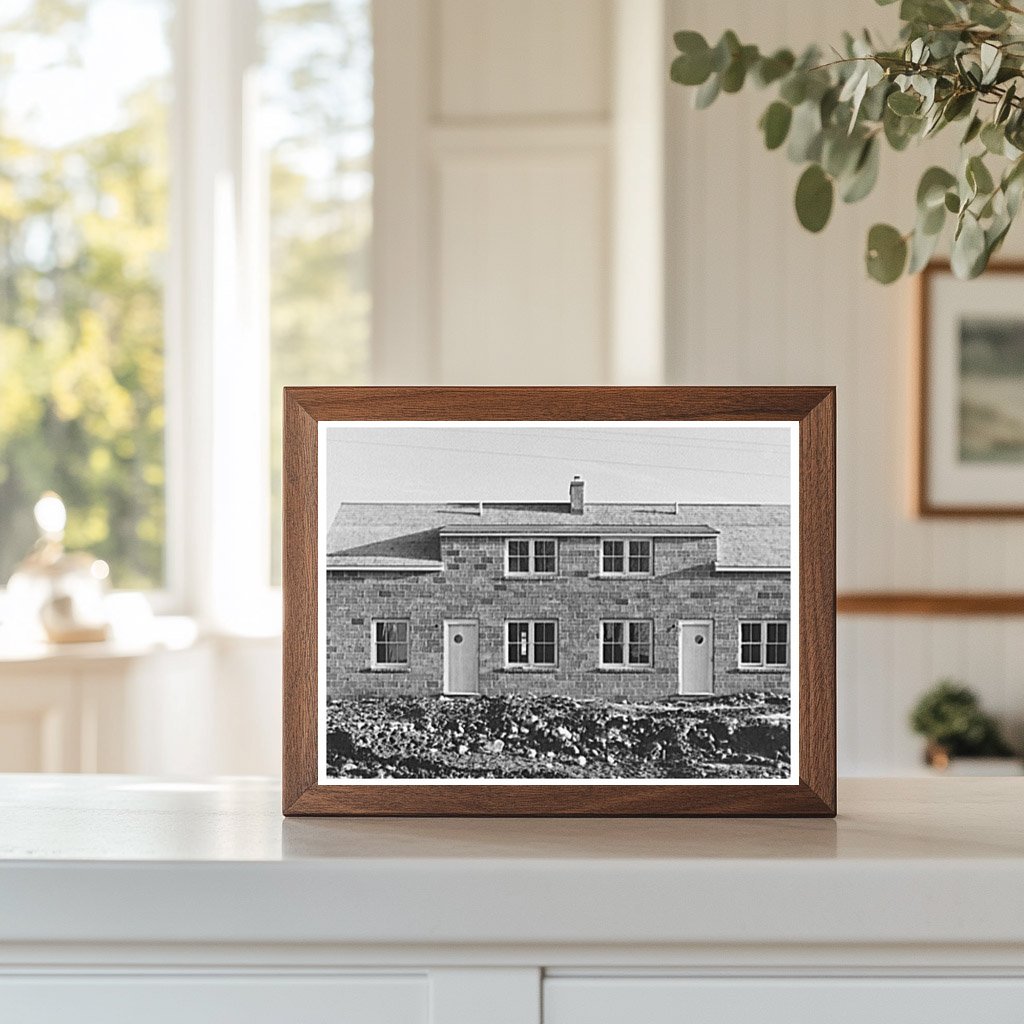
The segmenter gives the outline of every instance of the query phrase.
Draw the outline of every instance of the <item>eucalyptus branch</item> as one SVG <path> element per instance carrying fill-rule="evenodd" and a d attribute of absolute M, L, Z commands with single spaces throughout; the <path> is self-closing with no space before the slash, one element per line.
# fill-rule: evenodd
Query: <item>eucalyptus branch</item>
<path fill-rule="evenodd" d="M 683 31 L 674 36 L 679 54 L 673 62 L 670 76 L 680 84 L 696 87 L 696 106 L 706 108 L 722 93 L 739 92 L 749 81 L 777 92 L 758 122 L 768 150 L 784 147 L 790 160 L 805 167 L 796 188 L 795 204 L 798 221 L 810 231 L 821 231 L 830 219 L 837 194 L 847 204 L 866 198 L 878 180 L 882 144 L 899 152 L 959 121 L 964 125 L 960 161 L 956 168 L 930 167 L 922 177 L 917 192 L 915 225 L 906 233 L 881 223 L 869 230 L 866 257 L 867 273 L 884 284 L 923 268 L 932 257 L 948 221 L 953 220 L 952 266 L 961 278 L 981 274 L 1020 210 L 1024 191 L 1024 25 L 1013 16 L 1024 17 L 1024 10 L 1008 0 L 901 0 L 899 44 L 890 50 L 876 48 L 867 33 L 857 39 L 847 34 L 842 48 L 831 48 L 837 59 L 824 62 L 814 46 L 799 57 L 787 49 L 766 55 L 728 30 L 713 47 L 699 33 Z M 885 7 L 895 0 L 875 0 Z"/>

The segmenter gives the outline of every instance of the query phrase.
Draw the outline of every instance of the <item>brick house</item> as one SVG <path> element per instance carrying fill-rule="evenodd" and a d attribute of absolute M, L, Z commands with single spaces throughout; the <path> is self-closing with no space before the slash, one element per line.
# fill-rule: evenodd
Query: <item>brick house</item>
<path fill-rule="evenodd" d="M 787 505 L 585 503 L 583 481 L 572 480 L 569 503 L 403 504 L 341 504 L 327 537 L 327 696 L 532 693 L 645 700 L 669 695 L 788 689 L 790 678 L 790 513 Z"/>

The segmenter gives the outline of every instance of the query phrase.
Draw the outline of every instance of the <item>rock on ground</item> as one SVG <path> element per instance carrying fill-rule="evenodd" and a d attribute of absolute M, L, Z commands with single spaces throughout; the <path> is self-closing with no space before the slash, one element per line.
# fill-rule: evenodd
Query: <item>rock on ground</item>
<path fill-rule="evenodd" d="M 790 774 L 790 695 L 756 692 L 743 694 L 632 703 L 545 696 L 455 697 L 374 697 L 331 701 L 327 707 L 327 775 L 339 778 L 632 778 L 786 778 Z"/>

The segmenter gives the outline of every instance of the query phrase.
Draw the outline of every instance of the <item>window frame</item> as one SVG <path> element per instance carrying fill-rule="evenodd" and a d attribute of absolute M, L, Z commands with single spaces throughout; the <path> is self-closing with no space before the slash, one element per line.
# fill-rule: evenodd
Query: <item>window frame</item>
<path fill-rule="evenodd" d="M 782 671 L 789 669 L 791 664 L 791 647 L 792 637 L 790 620 L 774 619 L 754 619 L 746 618 L 737 620 L 738 625 L 737 636 L 737 666 L 740 671 L 759 671 L 763 672 Z M 786 628 L 785 650 L 786 654 L 786 662 L 771 663 L 767 662 L 768 634 L 768 627 L 782 625 Z M 758 644 L 760 660 L 756 662 L 744 662 L 743 657 L 743 646 L 752 646 L 754 641 L 743 641 L 743 625 L 757 625 L 761 629 Z M 778 646 L 778 641 L 773 641 L 772 646 Z"/>
<path fill-rule="evenodd" d="M 598 633 L 598 665 L 600 670 L 617 671 L 650 671 L 654 669 L 655 642 L 655 633 L 654 620 L 649 618 L 621 619 L 600 619 Z M 605 626 L 619 623 L 624 626 L 622 643 L 624 660 L 620 662 L 605 662 Z M 648 628 L 648 648 L 649 660 L 645 662 L 630 662 L 629 658 L 630 650 L 634 645 L 629 636 L 629 627 L 634 624 L 645 624 Z"/>
<path fill-rule="evenodd" d="M 534 537 L 516 536 L 510 536 L 504 538 L 504 576 L 511 578 L 553 578 L 558 576 L 559 566 L 559 547 L 558 538 L 543 536 Z M 536 563 L 536 545 L 540 542 L 551 543 L 554 548 L 554 569 L 549 572 L 538 572 L 535 567 Z M 510 547 L 512 543 L 528 543 L 528 559 L 529 569 L 525 571 L 513 571 L 510 567 Z"/>
<path fill-rule="evenodd" d="M 532 670 L 543 671 L 557 670 L 559 663 L 559 641 L 560 635 L 559 620 L 554 618 L 527 619 L 523 618 L 511 618 L 505 620 L 503 634 L 503 653 L 504 669 L 514 671 Z M 535 662 L 536 626 L 541 625 L 551 624 L 554 628 L 554 660 L 550 662 Z M 527 650 L 528 660 L 524 662 L 509 660 L 509 628 L 513 625 L 521 625 L 526 624 L 528 628 Z"/>
<path fill-rule="evenodd" d="M 618 536 L 609 535 L 600 537 L 598 544 L 599 575 L 603 577 L 616 578 L 651 578 L 654 574 L 654 537 Z M 623 543 L 623 550 L 622 559 L 623 567 L 622 571 L 608 570 L 605 566 L 605 543 Z M 647 557 L 649 568 L 645 571 L 631 571 L 629 567 L 631 556 L 631 544 L 647 544 Z"/>
<path fill-rule="evenodd" d="M 412 650 L 412 635 L 411 620 L 407 618 L 372 618 L 370 625 L 370 666 L 372 671 L 409 671 L 411 666 Z M 406 630 L 405 636 L 406 658 L 405 662 L 379 661 L 378 656 L 378 643 L 388 644 L 388 641 L 378 641 L 377 636 L 378 625 L 395 624 L 404 625 Z"/>

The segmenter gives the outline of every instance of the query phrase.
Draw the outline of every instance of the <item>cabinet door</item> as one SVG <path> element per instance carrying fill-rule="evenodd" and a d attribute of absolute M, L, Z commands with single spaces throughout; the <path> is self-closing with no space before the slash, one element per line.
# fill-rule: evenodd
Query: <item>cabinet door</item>
<path fill-rule="evenodd" d="M 82 1024 L 118 1024 L 139 1020 L 149 1024 L 394 1024 L 428 1024 L 428 990 L 425 976 L 213 976 L 179 976 L 9 977 L 0 979 L 0 1020 L 29 1024 L 53 1024 L 59 1020 Z"/>
<path fill-rule="evenodd" d="M 963 1024 L 968 1021 L 983 1021 L 987 1024 L 1020 1024 L 1024 1019 L 1024 978 L 891 979 L 809 978 L 780 979 L 620 978 L 551 978 L 544 983 L 544 1024 L 719 1024 L 730 1021 L 755 1021 L 759 1024 L 873 1024 Z"/>

